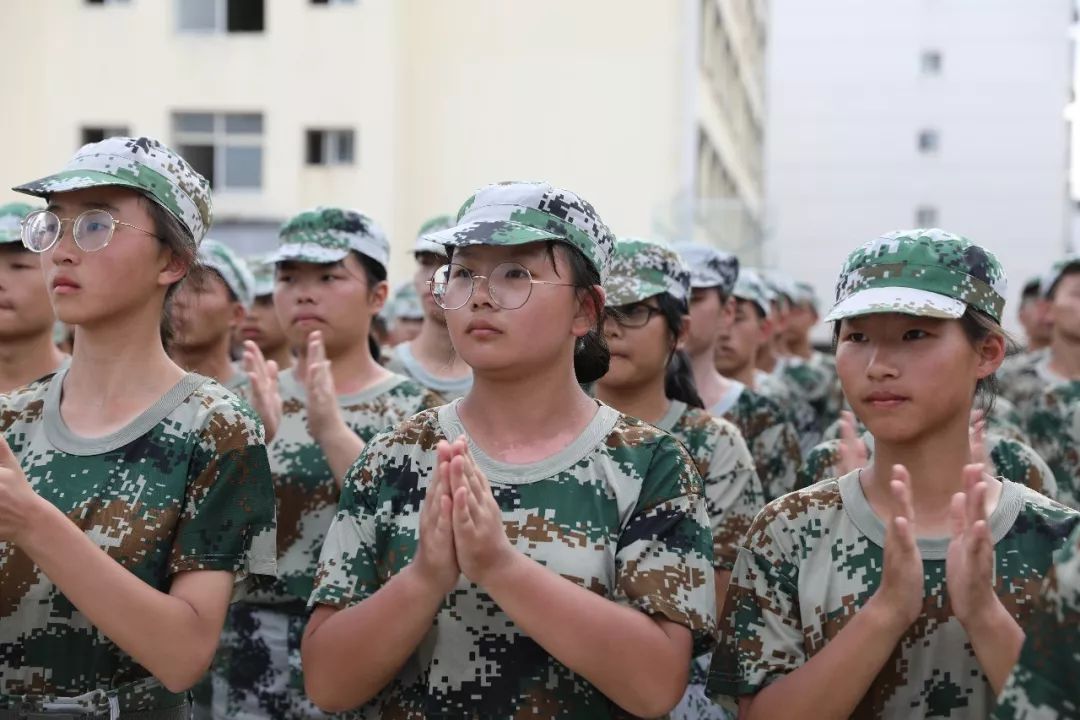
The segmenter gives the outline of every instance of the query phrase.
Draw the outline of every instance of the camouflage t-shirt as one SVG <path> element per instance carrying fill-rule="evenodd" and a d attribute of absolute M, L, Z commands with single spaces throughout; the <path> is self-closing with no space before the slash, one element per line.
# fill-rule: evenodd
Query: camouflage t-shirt
<path fill-rule="evenodd" d="M 1043 458 L 1028 445 L 995 433 L 986 433 L 986 445 L 992 465 L 988 472 L 1021 484 L 1052 499 L 1060 501 L 1058 497 L 1058 486 L 1053 473 Z M 803 489 L 823 480 L 839 477 L 840 440 L 828 440 L 818 445 L 807 456 L 798 473 L 798 489 Z M 874 438 L 868 433 L 864 433 L 862 439 L 866 446 L 868 458 L 872 457 Z"/>
<path fill-rule="evenodd" d="M 1044 390 L 1067 379 L 1052 371 L 1049 366 L 1050 354 L 1048 348 L 1021 356 L 1014 360 L 1010 359 L 1008 366 L 1004 364 L 996 373 L 1002 396 L 1012 403 L 1026 423 L 1033 404 Z"/>
<path fill-rule="evenodd" d="M 799 491 L 770 504 L 755 520 L 735 567 L 719 627 L 720 644 L 714 653 L 709 685 L 710 695 L 731 707 L 739 696 L 751 695 L 798 668 L 825 646 L 869 599 L 880 584 L 885 528 L 864 495 L 858 471 Z M 945 577 L 945 559 L 949 538 L 922 538 L 917 540 L 924 564 L 925 594 L 922 615 L 904 634 L 889 660 L 870 686 L 852 718 L 983 718 L 990 713 L 995 699 L 966 634 L 949 606 Z M 1018 484 L 1004 480 L 1000 499 L 988 522 L 995 547 L 995 590 L 1005 607 L 1022 626 L 1026 623 L 1032 602 L 1057 549 L 1080 520 L 1080 514 Z"/>
<path fill-rule="evenodd" d="M 413 354 L 409 343 L 400 343 L 388 352 L 384 364 L 390 371 L 409 377 L 421 385 L 435 392 L 448 401 L 464 396 L 472 386 L 473 379 L 471 375 L 461 378 L 451 379 L 435 376 L 422 366 Z"/>
<path fill-rule="evenodd" d="M 1032 401 L 1028 418 L 1028 432 L 1034 448 L 1047 461 L 1057 481 L 1059 500 L 1070 507 L 1080 509 L 1080 381 L 1070 381 L 1057 384 L 1047 389 Z"/>
<path fill-rule="evenodd" d="M 175 573 L 203 570 L 231 571 L 239 577 L 274 573 L 274 501 L 261 423 L 230 393 L 213 380 L 189 373 L 153 406 L 119 430 L 100 438 L 83 438 L 70 431 L 59 412 L 65 370 L 0 398 L 0 428 L 36 492 L 61 510 L 114 560 L 150 586 L 167 593 Z M 154 707 L 172 707 L 179 699 L 151 680 L 148 672 L 100 632 L 22 551 L 0 540 L 0 708 L 20 695 L 69 697 L 89 692 L 150 684 L 152 690 L 138 698 L 121 697 L 124 711 L 139 709 L 137 700 Z"/>
<path fill-rule="evenodd" d="M 999 699 L 999 704 L 993 716 L 997 720 L 1054 720 L 1080 717 L 1080 694 L 1076 685 L 1080 672 L 1080 526 L 1078 526 L 1058 554 L 1024 627 L 1026 636 L 1020 659 L 1014 668 Z"/>
<path fill-rule="evenodd" d="M 765 505 L 764 493 L 756 473 L 752 456 L 738 429 L 730 422 L 679 401 L 672 401 L 666 414 L 655 426 L 679 439 L 692 458 L 704 483 L 704 492 L 712 531 L 715 568 L 726 570 L 733 568 L 738 548 L 756 515 Z"/>
<path fill-rule="evenodd" d="M 770 501 L 794 489 L 797 470 L 802 461 L 797 435 L 783 410 L 776 402 L 748 389 L 741 383 L 731 380 L 731 387 L 724 397 L 708 411 L 715 416 L 721 417 L 733 423 L 739 430 L 746 442 L 754 459 L 758 476 L 764 489 L 766 500 Z"/>
<path fill-rule="evenodd" d="M 787 413 L 788 419 L 797 435 L 802 455 L 808 452 L 821 440 L 820 436 L 822 431 L 817 414 L 811 405 L 790 385 L 779 376 L 757 370 L 755 379 L 754 392 L 775 401 Z"/>
<path fill-rule="evenodd" d="M 505 532 L 516 549 L 567 579 L 613 601 L 689 627 L 699 648 L 708 647 L 715 622 L 712 546 L 700 477 L 682 446 L 668 434 L 601 404 L 593 420 L 578 438 L 557 454 L 534 464 L 510 464 L 494 460 L 473 445 L 471 449 L 503 511 Z M 368 718 L 483 717 L 605 718 L 625 715 L 591 684 L 555 659 L 514 624 L 486 593 L 462 576 L 439 610 L 427 635 L 395 678 L 360 713 Z M 434 468 L 437 442 L 464 433 L 455 403 L 414 417 L 371 441 L 347 477 L 340 508 L 324 547 L 312 602 L 342 608 L 364 601 L 411 562 L 417 547 L 418 514 Z"/>

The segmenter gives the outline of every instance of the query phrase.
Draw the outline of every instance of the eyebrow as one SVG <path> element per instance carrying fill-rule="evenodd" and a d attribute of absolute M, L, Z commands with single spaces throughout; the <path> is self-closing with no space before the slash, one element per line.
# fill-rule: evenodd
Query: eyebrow
<path fill-rule="evenodd" d="M 118 208 L 108 203 L 85 201 L 77 204 L 76 207 L 88 210 L 103 209 L 115 213 L 119 213 L 120 212 Z M 56 212 L 61 206 L 54 202 L 49 202 L 46 209 L 52 212 Z"/>

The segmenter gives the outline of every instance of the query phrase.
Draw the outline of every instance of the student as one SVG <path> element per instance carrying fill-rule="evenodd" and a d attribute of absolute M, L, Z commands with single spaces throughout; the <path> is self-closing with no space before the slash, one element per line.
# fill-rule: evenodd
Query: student
<path fill-rule="evenodd" d="M 1026 341 L 1025 349 L 1027 354 L 1035 353 L 1049 347 L 1052 337 L 1052 322 L 1047 312 L 1046 302 L 1041 293 L 1041 279 L 1037 277 L 1029 280 L 1023 287 L 1017 318 L 1024 330 Z"/>
<path fill-rule="evenodd" d="M 211 379 L 182 370 L 166 355 L 160 333 L 167 301 L 196 261 L 197 249 L 211 221 L 210 185 L 174 152 L 151 138 L 116 137 L 82 147 L 61 172 L 15 189 L 48 200 L 48 209 L 30 214 L 23 223 L 23 243 L 38 254 L 56 315 L 79 332 L 69 366 L 0 400 L 0 552 L 0 713 L 7 717 L 187 718 L 186 692 L 209 667 L 236 582 L 252 574 L 273 573 L 274 505 L 261 426 L 236 397 Z"/>
<path fill-rule="evenodd" d="M 755 460 L 756 470 L 768 501 L 793 490 L 801 457 L 798 436 L 785 411 L 775 402 L 751 390 L 743 383 L 723 377 L 716 369 L 716 353 L 719 337 L 733 321 L 734 304 L 731 294 L 740 270 L 736 257 L 710 247 L 693 243 L 681 243 L 674 246 L 691 272 L 690 328 L 686 341 L 686 351 L 690 358 L 695 385 L 708 412 L 731 422 L 739 429 Z"/>
<path fill-rule="evenodd" d="M 428 237 L 451 250 L 449 269 L 437 275 L 432 289 L 443 308 L 454 346 L 474 371 L 474 385 L 463 399 L 420 414 L 370 442 L 347 478 L 340 509 L 323 551 L 303 653 L 309 694 L 328 711 L 361 706 L 368 717 L 515 716 L 579 717 L 656 716 L 669 712 L 683 695 L 694 646 L 709 643 L 715 607 L 711 542 L 701 482 L 691 460 L 673 437 L 590 398 L 579 386 L 605 374 L 609 358 L 601 327 L 604 305 L 603 282 L 615 240 L 588 202 L 543 182 L 487 185 L 464 204 L 456 226 Z"/>
<path fill-rule="evenodd" d="M 254 342 L 265 360 L 274 362 L 280 372 L 289 369 L 294 363 L 293 351 L 289 346 L 284 329 L 274 307 L 273 299 L 274 285 L 274 266 L 266 262 L 264 258 L 249 258 L 246 262 L 254 280 L 254 299 L 248 309 L 240 329 L 240 340 Z"/>
<path fill-rule="evenodd" d="M 365 214 L 344 208 L 320 207 L 297 214 L 280 228 L 280 245 L 269 261 L 277 265 L 274 304 L 291 346 L 300 348 L 296 365 L 278 375 L 262 357 L 249 358 L 256 408 L 278 430 L 268 448 L 278 507 L 278 578 L 257 584 L 243 601 L 233 606 L 212 675 L 212 713 L 215 718 L 268 717 L 279 719 L 322 717 L 304 693 L 299 644 L 309 615 L 305 604 L 315 581 L 317 559 L 338 503 L 342 479 L 367 442 L 380 431 L 423 410 L 443 404 L 442 399 L 404 377 L 391 373 L 377 363 L 378 352 L 369 341 L 370 322 L 386 301 L 389 245 L 381 228 Z M 276 385 L 276 392 L 263 393 L 266 384 Z"/>
<path fill-rule="evenodd" d="M 814 349 L 810 339 L 811 330 L 819 323 L 818 301 L 813 286 L 804 282 L 795 282 L 796 293 L 787 326 L 786 343 L 792 371 L 788 380 L 804 390 L 806 399 L 817 414 L 818 428 L 825 428 L 837 420 L 844 406 L 844 401 L 837 374 L 834 355 Z M 810 387 L 815 376 L 823 382 L 819 392 L 814 392 Z M 811 370 L 805 372 L 798 369 L 805 363 Z"/>
<path fill-rule="evenodd" d="M 972 462 L 968 423 L 975 396 L 1002 361 L 1006 342 L 1001 326 L 1006 278 L 994 255 L 958 236 L 937 229 L 894 232 L 861 246 L 849 255 L 837 285 L 837 301 L 825 322 L 836 322 L 837 366 L 846 396 L 875 439 L 874 457 L 868 467 L 794 493 L 767 506 L 750 530 L 731 579 L 709 683 L 710 694 L 749 718 L 784 716 L 792 701 L 821 718 L 986 717 L 1020 650 L 1032 586 L 1049 569 L 1051 558 L 1080 515 L 1015 482 L 993 478 Z"/>
<path fill-rule="evenodd" d="M 447 327 L 444 310 L 438 306 L 431 294 L 430 283 L 437 270 L 447 263 L 447 252 L 441 245 L 424 239 L 425 235 L 449 228 L 453 225 L 453 217 L 439 216 L 428 221 L 420 229 L 413 252 L 416 264 L 412 282 L 422 307 L 423 321 L 416 339 L 395 346 L 390 352 L 386 365 L 391 371 L 406 375 L 450 401 L 463 396 L 472 385 L 472 372 L 466 363 L 454 350 Z"/>
<path fill-rule="evenodd" d="M 54 372 L 65 362 L 65 356 L 53 342 L 55 318 L 49 299 L 49 290 L 41 270 L 40 258 L 21 243 L 21 223 L 24 217 L 39 208 L 23 203 L 12 203 L 0 207 L 0 393 L 7 393 Z"/>
<path fill-rule="evenodd" d="M 243 368 L 233 362 L 231 352 L 235 336 L 254 300 L 254 278 L 244 262 L 229 247 L 208 237 L 200 246 L 197 259 L 199 265 L 204 271 L 197 277 L 188 279 L 180 285 L 173 302 L 172 317 L 173 332 L 169 348 L 170 355 L 177 364 L 186 369 L 212 378 L 242 397 L 246 397 L 249 380 Z"/>
<path fill-rule="evenodd" d="M 386 308 L 383 314 L 388 320 L 390 328 L 387 344 L 392 347 L 412 341 L 419 334 L 424 316 L 419 295 L 412 282 L 404 282 L 396 288 L 387 304 Z"/>
<path fill-rule="evenodd" d="M 694 386 L 688 359 L 682 349 L 689 326 L 688 308 L 690 273 L 677 253 L 666 245 L 637 238 L 618 238 L 605 287 L 609 312 L 604 328 L 611 355 L 610 370 L 595 384 L 596 398 L 625 414 L 643 419 L 677 438 L 693 459 L 704 482 L 706 502 L 712 531 L 718 612 L 723 599 L 731 569 L 746 530 L 765 502 L 749 451 L 736 426 L 706 412 Z M 704 694 L 712 648 L 694 658 L 686 694 L 670 717 L 692 719 L 727 717 Z"/>

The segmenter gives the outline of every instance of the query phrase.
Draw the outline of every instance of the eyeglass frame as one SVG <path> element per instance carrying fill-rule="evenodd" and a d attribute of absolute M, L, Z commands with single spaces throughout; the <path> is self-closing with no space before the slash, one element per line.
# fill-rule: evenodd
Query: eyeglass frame
<path fill-rule="evenodd" d="M 72 238 L 77 247 L 84 253 L 98 252 L 105 249 L 111 242 L 117 225 L 122 225 L 137 230 L 157 239 L 164 241 L 162 237 L 157 234 L 145 229 L 123 221 L 117 220 L 110 211 L 103 208 L 89 208 L 73 218 L 62 218 L 56 213 L 48 209 L 38 210 L 27 214 L 20 222 L 21 230 L 20 234 L 23 245 L 27 250 L 40 254 L 48 251 L 58 243 L 64 234 L 64 227 L 66 223 L 71 223 L 72 229 Z M 74 229 L 82 218 L 92 213 L 103 213 L 107 215 L 112 223 L 108 237 L 103 245 L 99 248 L 88 250 L 80 244 Z M 54 238 L 46 247 L 39 249 L 32 248 L 27 242 L 26 235 L 30 219 L 48 213 L 57 219 L 59 226 Z"/>
<path fill-rule="evenodd" d="M 500 263 L 493 268 L 492 273 L 500 267 L 507 265 L 517 266 L 528 275 L 530 286 L 528 294 L 520 305 L 512 308 L 506 307 L 499 303 L 491 293 L 490 284 L 490 275 L 479 275 L 472 272 L 468 267 L 455 263 L 445 263 L 437 268 L 427 282 L 432 299 L 442 310 L 453 311 L 466 306 L 475 294 L 478 280 L 485 280 L 488 284 L 488 296 L 497 307 L 504 310 L 514 310 L 519 309 L 525 305 L 531 297 L 533 287 L 538 284 L 545 285 L 575 287 L 575 283 L 563 283 L 551 281 L 536 280 L 529 269 L 517 262 L 509 261 Z M 443 306 L 439 301 L 434 292 L 435 283 L 434 278 L 441 271 L 454 265 L 463 269 L 470 274 L 472 281 L 470 291 L 468 295 L 461 305 L 451 308 Z"/>
<path fill-rule="evenodd" d="M 642 302 L 630 303 L 634 307 L 644 307 L 647 311 L 647 316 L 644 322 L 639 325 L 630 324 L 625 321 L 631 316 L 617 307 L 610 307 L 606 309 L 605 315 L 605 319 L 609 319 L 617 323 L 621 328 L 638 329 L 647 326 L 654 316 L 663 315 L 664 311 L 661 308 L 646 304 Z"/>

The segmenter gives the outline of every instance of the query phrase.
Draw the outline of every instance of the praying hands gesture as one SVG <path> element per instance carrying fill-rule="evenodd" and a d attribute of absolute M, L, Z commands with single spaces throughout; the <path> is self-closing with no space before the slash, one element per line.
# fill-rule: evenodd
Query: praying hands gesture
<path fill-rule="evenodd" d="M 267 361 L 256 343 L 249 340 L 244 342 L 243 361 L 244 369 L 251 383 L 251 406 L 262 419 L 265 430 L 265 443 L 269 444 L 276 435 L 283 415 L 283 410 L 278 381 L 279 369 L 275 360 Z"/>

